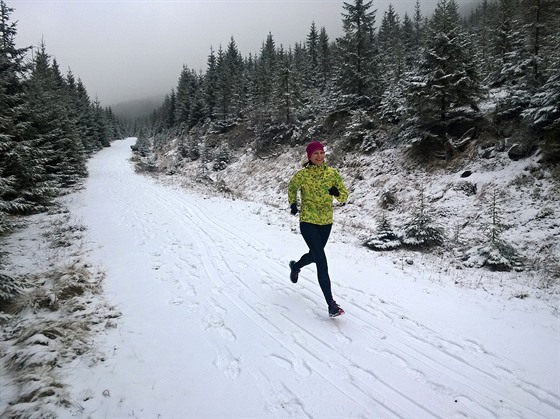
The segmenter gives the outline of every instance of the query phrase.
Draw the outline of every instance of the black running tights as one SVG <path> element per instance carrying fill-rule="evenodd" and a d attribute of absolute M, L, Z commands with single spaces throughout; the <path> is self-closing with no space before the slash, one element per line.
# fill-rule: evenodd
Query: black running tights
<path fill-rule="evenodd" d="M 332 224 L 326 225 L 319 225 L 303 222 L 300 225 L 300 231 L 310 251 L 302 256 L 295 266 L 299 269 L 312 263 L 316 263 L 318 281 L 324 296 L 327 304 L 331 303 L 333 299 L 326 255 L 324 249 L 326 245 L 332 228 Z"/>

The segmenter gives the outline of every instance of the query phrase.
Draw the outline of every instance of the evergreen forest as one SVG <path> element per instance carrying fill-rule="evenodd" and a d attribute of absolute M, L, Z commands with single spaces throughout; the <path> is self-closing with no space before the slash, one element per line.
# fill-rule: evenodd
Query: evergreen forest
<path fill-rule="evenodd" d="M 98 100 L 90 98 L 84 84 L 70 70 L 64 75 L 60 69 L 55 58 L 50 56 L 43 41 L 38 47 L 18 48 L 15 43 L 18 23 L 11 21 L 12 8 L 8 7 L 4 0 L 0 0 L 0 235 L 6 234 L 14 228 L 16 221 L 14 216 L 45 211 L 52 205 L 55 198 L 76 185 L 87 176 L 86 162 L 91 155 L 104 147 L 108 147 L 112 141 L 123 137 L 124 133 L 118 119 L 109 108 L 102 107 Z"/>
<path fill-rule="evenodd" d="M 242 56 L 233 36 L 225 46 L 209 50 L 206 72 L 198 72 L 185 65 L 175 88 L 167 94 L 160 107 L 147 118 L 137 121 L 134 132 L 139 138 L 138 148 L 158 147 L 174 138 L 181 138 L 181 153 L 185 159 L 199 159 L 208 132 L 223 133 L 243 124 L 253 135 L 253 139 L 225 145 L 226 149 L 252 144 L 263 155 L 279 147 L 300 144 L 316 136 L 328 140 L 345 136 L 337 145 L 338 151 L 373 151 L 390 144 L 409 148 L 412 155 L 429 160 L 448 160 L 456 157 L 475 140 L 516 144 L 515 154 L 522 157 L 541 149 L 544 161 L 557 162 L 560 155 L 560 5 L 557 0 L 483 0 L 466 16 L 461 15 L 456 0 L 440 0 L 431 16 L 424 15 L 419 0 L 410 15 L 399 16 L 392 6 L 382 13 L 375 9 L 374 1 L 353 0 L 341 3 L 342 36 L 332 40 L 324 29 L 312 23 L 306 39 L 291 46 L 277 45 L 271 32 L 265 39 L 257 55 Z M 225 162 L 223 146 L 210 142 L 207 146 L 207 158 Z"/>

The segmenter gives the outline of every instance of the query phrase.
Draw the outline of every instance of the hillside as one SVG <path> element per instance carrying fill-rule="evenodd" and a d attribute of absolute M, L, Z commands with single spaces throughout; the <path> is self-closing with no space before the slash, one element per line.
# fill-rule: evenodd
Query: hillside
<path fill-rule="evenodd" d="M 265 203 L 274 211 L 287 211 L 286 185 L 293 173 L 305 162 L 304 150 L 307 140 L 318 139 L 327 144 L 327 162 L 341 170 L 350 191 L 349 204 L 336 210 L 336 223 L 340 224 L 352 242 L 364 244 L 377 236 L 381 217 L 389 221 L 396 235 L 403 237 L 405 226 L 418 212 L 423 194 L 426 212 L 437 227 L 443 228 L 445 238 L 443 246 L 403 246 L 389 253 L 396 262 L 421 263 L 429 262 L 443 271 L 472 270 L 471 282 L 458 285 L 472 287 L 484 287 L 485 281 L 496 281 L 528 288 L 518 293 L 542 297 L 556 295 L 560 270 L 559 258 L 560 248 L 556 239 L 560 231 L 559 172 L 557 167 L 543 162 L 540 151 L 536 150 L 520 158 L 513 153 L 515 132 L 512 127 L 510 137 L 496 137 L 494 128 L 484 128 L 449 159 L 420 160 L 414 156 L 413 147 L 399 144 L 389 128 L 380 126 L 375 129 L 361 129 L 348 118 L 325 129 L 325 118 L 321 126 L 309 124 L 306 128 L 278 127 L 276 137 L 290 137 L 290 144 L 270 147 L 263 152 L 263 133 L 242 122 L 230 125 L 226 131 L 210 127 L 166 138 L 156 137 L 147 142 L 141 139 L 137 142 L 143 151 L 136 155 L 138 170 L 148 170 L 169 182 L 200 192 L 224 194 L 233 198 Z M 364 152 L 365 136 L 373 134 L 378 145 Z M 194 160 L 187 153 L 194 142 L 201 157 Z M 348 139 L 362 133 L 362 144 L 352 146 Z M 494 234 L 495 241 L 489 246 L 489 234 Z M 505 292 L 512 292 L 508 284 Z"/>

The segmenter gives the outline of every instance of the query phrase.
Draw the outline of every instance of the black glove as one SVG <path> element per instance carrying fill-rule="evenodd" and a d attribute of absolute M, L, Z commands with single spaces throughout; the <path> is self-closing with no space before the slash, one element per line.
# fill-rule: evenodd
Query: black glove
<path fill-rule="evenodd" d="M 332 186 L 328 191 L 330 195 L 335 196 L 333 197 L 337 197 L 341 194 L 336 186 Z"/>
<path fill-rule="evenodd" d="M 292 203 L 294 204 L 291 204 L 291 213 L 292 215 L 296 215 L 298 212 L 298 208 L 296 203 Z"/>

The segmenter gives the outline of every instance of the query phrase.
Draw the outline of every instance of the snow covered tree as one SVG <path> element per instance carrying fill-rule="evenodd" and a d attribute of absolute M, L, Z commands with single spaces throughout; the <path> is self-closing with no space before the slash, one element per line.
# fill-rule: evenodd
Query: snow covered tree
<path fill-rule="evenodd" d="M 371 249 L 380 251 L 383 250 L 394 250 L 402 245 L 400 238 L 394 231 L 390 221 L 387 216 L 386 212 L 384 211 L 379 218 L 377 228 L 376 235 L 366 240 L 365 245 Z"/>
<path fill-rule="evenodd" d="M 56 183 L 56 187 L 67 187 L 76 183 L 87 174 L 85 163 L 86 159 L 85 150 L 80 138 L 76 117 L 71 111 L 70 93 L 66 81 L 59 70 L 56 60 L 52 60 L 46 51 L 46 47 L 43 42 L 35 52 L 32 71 L 27 86 L 28 105 L 32 111 L 29 135 L 35 137 L 37 143 L 44 152 L 44 164 L 47 176 Z"/>
<path fill-rule="evenodd" d="M 438 4 L 429 24 L 425 52 L 417 75 L 410 82 L 408 100 L 411 116 L 415 117 L 420 131 L 417 135 L 423 140 L 418 145 L 420 150 L 428 153 L 437 148 L 443 149 L 447 135 L 461 135 L 470 128 L 472 121 L 476 116 L 472 111 L 477 109 L 477 103 L 481 96 L 481 89 L 475 62 L 472 59 L 472 49 L 465 31 L 462 29 L 457 5 L 454 0 L 439 0 Z"/>
<path fill-rule="evenodd" d="M 390 3 L 388 10 L 384 13 L 379 30 L 378 37 L 380 68 L 380 77 L 384 87 L 393 85 L 401 79 L 404 71 L 404 48 L 401 31 L 401 27 L 400 18 Z"/>
<path fill-rule="evenodd" d="M 421 188 L 419 194 L 419 199 L 416 211 L 408 222 L 404 226 L 404 237 L 402 241 L 405 245 L 415 248 L 423 248 L 443 245 L 445 236 L 443 228 L 437 224 L 429 214 L 426 202 L 425 201 L 425 193 L 424 188 Z"/>
<path fill-rule="evenodd" d="M 115 121 L 111 120 L 110 115 L 111 117 L 110 110 L 102 107 L 100 102 L 96 99 L 93 104 L 94 116 L 94 125 L 98 140 L 102 147 L 109 147 L 111 142 L 114 138 L 114 131 L 113 127 Z"/>
<path fill-rule="evenodd" d="M 218 83 L 217 74 L 217 59 L 213 49 L 211 47 L 210 55 L 208 56 L 206 73 L 203 77 L 202 86 L 203 93 L 202 94 L 202 100 L 204 104 L 204 114 L 214 120 L 217 107 L 217 87 Z"/>
<path fill-rule="evenodd" d="M 416 0 L 413 18 L 415 33 L 415 43 L 418 50 L 424 45 L 425 39 L 425 29 L 423 24 L 424 18 L 421 9 L 420 4 L 420 0 Z"/>
<path fill-rule="evenodd" d="M 19 142 L 23 140 L 27 126 L 24 106 L 25 102 L 23 81 L 26 71 L 24 59 L 27 48 L 19 49 L 15 47 L 16 23 L 10 22 L 10 16 L 13 11 L 4 1 L 0 0 L 0 235 L 4 234 L 10 230 L 11 226 L 6 217 L 7 213 L 29 208 L 17 200 L 18 196 L 17 175 L 11 167 L 11 159 Z"/>
<path fill-rule="evenodd" d="M 525 118 L 529 120 L 529 124 L 536 134 L 544 138 L 543 150 L 546 157 L 549 161 L 556 162 L 560 161 L 560 69 L 555 75 L 551 76 L 549 80 L 533 95 L 529 109 L 524 114 Z"/>
<path fill-rule="evenodd" d="M 333 69 L 332 68 L 331 45 L 325 28 L 322 27 L 319 34 L 318 43 L 318 59 L 320 78 L 320 87 L 322 92 L 324 92 L 329 84 L 331 79 Z"/>
<path fill-rule="evenodd" d="M 521 0 L 528 46 L 530 52 L 531 58 L 532 77 L 534 84 L 541 85 L 551 74 L 551 64 L 558 56 L 558 26 L 560 23 L 560 3 L 556 0 Z"/>
<path fill-rule="evenodd" d="M 26 89 L 24 77 L 26 69 L 23 63 L 25 50 L 16 49 L 14 39 L 16 33 L 15 24 L 10 24 L 9 19 L 11 10 L 1 0 L 0 5 L 0 76 L 0 124 L 2 124 L 2 151 L 0 159 L 0 174 L 4 180 L 0 184 L 5 189 L 0 191 L 2 206 L 6 211 L 26 213 L 44 209 L 48 205 L 55 194 L 54 189 L 55 183 L 51 174 L 47 173 L 48 158 L 53 154 L 48 154 L 48 146 L 36 134 L 32 122 L 36 117 L 36 110 L 32 109 L 32 104 L 29 93 Z"/>
<path fill-rule="evenodd" d="M 214 153 L 214 161 L 212 166 L 214 171 L 220 171 L 225 169 L 230 162 L 231 158 L 231 154 L 230 150 L 228 146 L 224 144 Z"/>
<path fill-rule="evenodd" d="M 319 33 L 316 27 L 315 22 L 312 22 L 311 28 L 306 40 L 307 52 L 309 56 L 309 62 L 307 74 L 308 86 L 319 87 L 321 82 L 320 69 L 320 63 L 319 59 L 320 55 L 319 46 Z"/>
<path fill-rule="evenodd" d="M 217 75 L 217 107 L 222 120 L 224 120 L 232 116 L 238 116 L 243 108 L 246 100 L 244 90 L 244 65 L 243 60 L 239 52 L 234 38 L 232 36 L 224 53 L 220 47 L 218 54 L 216 71 Z"/>
<path fill-rule="evenodd" d="M 194 105 L 193 101 L 195 96 L 195 93 L 198 88 L 198 80 L 195 72 L 184 65 L 180 75 L 175 96 L 175 105 L 173 121 L 169 121 L 169 123 L 173 122 L 172 125 L 179 124 L 187 124 L 188 127 L 191 121 L 192 109 Z"/>
<path fill-rule="evenodd" d="M 176 98 L 176 94 L 174 88 L 170 93 L 165 96 L 160 111 L 162 124 L 164 128 L 168 129 L 173 127 L 175 124 L 175 120 L 177 112 L 176 109 L 177 103 Z"/>
<path fill-rule="evenodd" d="M 73 111 L 75 111 L 78 119 L 79 135 L 82 141 L 83 146 L 88 156 L 101 149 L 102 146 L 97 135 L 95 124 L 95 118 L 94 109 L 88 93 L 82 81 L 79 78 L 74 86 L 73 80 L 69 79 L 69 85 L 72 103 Z M 69 76 L 73 79 L 73 75 Z"/>
<path fill-rule="evenodd" d="M 418 64 L 420 56 L 420 47 L 417 45 L 416 34 L 414 23 L 411 19 L 408 14 L 405 14 L 403 20 L 401 27 L 401 32 L 403 49 L 404 57 L 404 71 L 407 72 L 412 70 Z"/>
<path fill-rule="evenodd" d="M 492 270 L 499 271 L 510 271 L 512 268 L 521 266 L 520 259 L 514 248 L 501 238 L 501 234 L 506 228 L 502 221 L 501 210 L 498 201 L 498 193 L 494 190 L 492 194 L 488 209 L 487 223 L 485 227 L 486 242 L 470 249 L 465 254 L 464 261 L 467 266 L 487 267 Z"/>
<path fill-rule="evenodd" d="M 295 111 L 300 107 L 301 101 L 301 83 L 298 77 L 300 73 L 294 68 L 293 61 L 289 55 L 279 59 L 279 69 L 278 78 L 275 93 L 277 99 L 279 114 L 284 117 L 282 119 L 288 124 L 292 122 L 296 119 Z"/>
<path fill-rule="evenodd" d="M 255 103 L 259 114 L 264 115 L 270 115 L 274 114 L 273 108 L 275 104 L 273 99 L 274 95 L 275 82 L 277 71 L 277 52 L 273 36 L 269 33 L 261 48 L 260 55 L 256 64 L 255 81 L 255 94 L 256 98 Z"/>
<path fill-rule="evenodd" d="M 405 52 L 401 27 L 400 20 L 391 4 L 384 15 L 381 24 L 378 37 L 380 70 L 380 81 L 383 91 L 381 98 L 379 109 L 379 113 L 382 118 L 390 122 L 397 123 L 404 113 L 405 107 L 404 75 L 405 71 Z"/>
<path fill-rule="evenodd" d="M 496 65 L 496 61 L 493 55 L 493 27 L 496 20 L 497 6 L 488 0 L 483 0 L 471 14 L 468 25 L 471 31 L 470 35 L 477 47 L 474 51 L 478 62 L 478 66 L 483 77 L 495 71 Z"/>
<path fill-rule="evenodd" d="M 344 35 L 337 40 L 337 49 L 338 55 L 336 75 L 336 85 L 341 96 L 341 105 L 360 106 L 368 106 L 373 104 L 379 96 L 379 90 L 378 69 L 376 63 L 375 26 L 375 10 L 371 10 L 372 1 L 355 0 L 352 4 L 344 2 L 343 23 Z"/>

